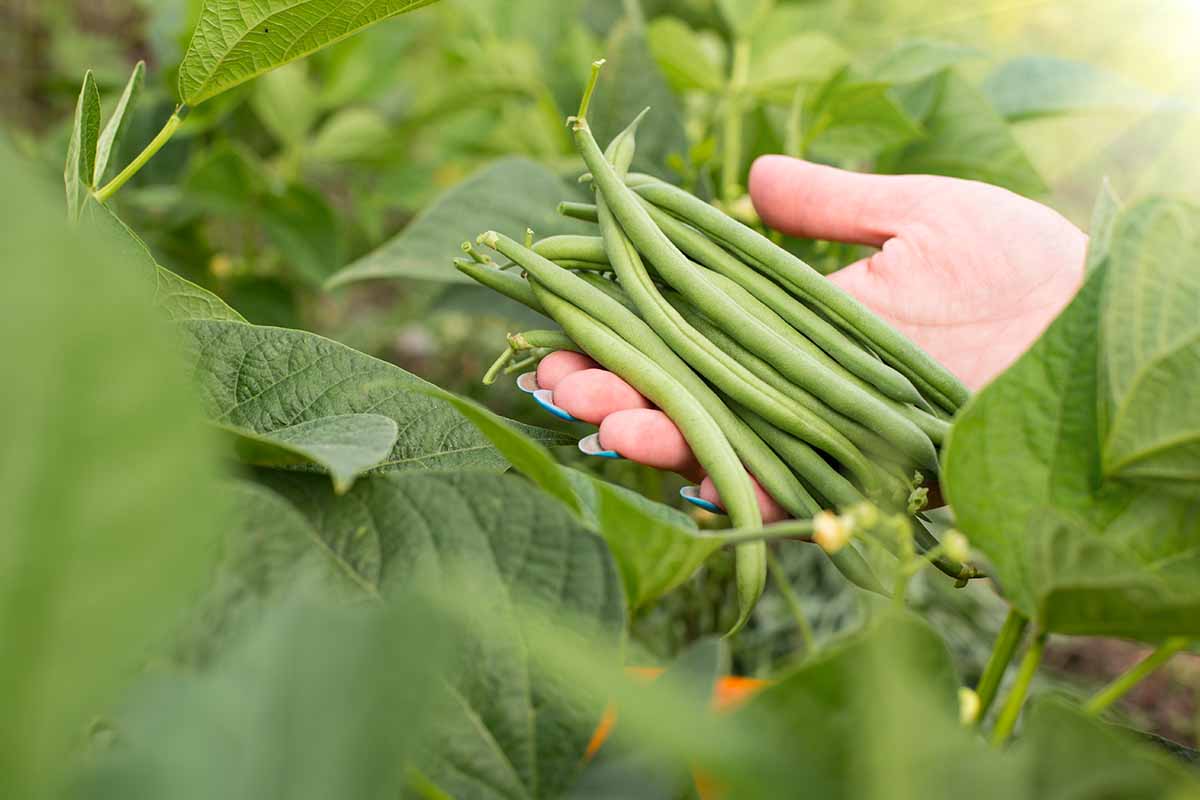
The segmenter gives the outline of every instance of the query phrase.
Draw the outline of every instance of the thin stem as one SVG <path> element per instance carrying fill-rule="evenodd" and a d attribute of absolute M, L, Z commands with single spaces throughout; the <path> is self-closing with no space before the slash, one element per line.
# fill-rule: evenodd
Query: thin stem
<path fill-rule="evenodd" d="M 785 150 L 788 155 L 798 159 L 804 157 L 803 130 L 804 125 L 803 110 L 803 105 L 805 94 L 805 89 L 801 85 L 795 91 L 788 118 Z"/>
<path fill-rule="evenodd" d="M 757 528 L 744 528 L 721 531 L 704 537 L 719 539 L 724 545 L 735 545 L 763 541 L 770 541 L 784 539 L 794 539 L 810 541 L 813 531 L 813 524 L 811 520 L 789 520 Z"/>
<path fill-rule="evenodd" d="M 591 73 L 583 94 L 577 116 L 574 121 L 574 125 L 578 128 L 586 126 L 586 119 L 590 104 L 599 79 L 600 72 L 604 64 L 606 63 L 604 59 L 600 59 L 592 63 Z"/>
<path fill-rule="evenodd" d="M 1045 633 L 1038 632 L 1022 659 L 1015 683 L 1002 708 L 992 733 L 991 743 L 997 747 L 1003 745 L 1012 734 L 1026 698 L 1031 683 L 1043 656 L 1047 637 Z"/>
<path fill-rule="evenodd" d="M 798 627 L 806 655 L 812 652 L 814 645 L 814 632 L 802 604 L 777 557 L 772 550 L 767 551 L 767 566 L 772 579 L 776 585 Z"/>
<path fill-rule="evenodd" d="M 980 702 L 978 711 L 973 723 L 977 724 L 986 716 L 995 697 L 1004 675 L 1014 656 L 1028 623 L 1028 619 L 1014 608 L 1010 608 L 993 647 L 991 654 L 975 690 Z"/>
<path fill-rule="evenodd" d="M 727 89 L 723 142 L 724 146 L 722 173 L 722 198 L 726 204 L 732 204 L 737 198 L 741 165 L 743 129 L 742 106 L 742 97 L 749 74 L 751 50 L 749 40 L 740 37 L 735 43 L 732 70 Z"/>
<path fill-rule="evenodd" d="M 180 105 L 175 111 L 161 130 L 137 157 L 105 186 L 97 190 L 94 195 L 97 200 L 102 203 L 106 202 L 122 187 L 143 168 L 148 161 L 171 139 L 181 124 L 190 109 L 185 105 Z"/>
<path fill-rule="evenodd" d="M 494 384 L 507 365 L 512 361 L 517 352 L 511 348 L 507 348 L 499 356 L 485 374 L 482 380 L 484 385 L 490 385 Z"/>
<path fill-rule="evenodd" d="M 1190 639 L 1183 637 L 1174 637 L 1166 640 L 1152 653 L 1115 679 L 1091 698 L 1084 707 L 1087 713 L 1097 715 L 1101 713 L 1165 663 L 1174 655 L 1184 649 L 1190 644 Z"/>

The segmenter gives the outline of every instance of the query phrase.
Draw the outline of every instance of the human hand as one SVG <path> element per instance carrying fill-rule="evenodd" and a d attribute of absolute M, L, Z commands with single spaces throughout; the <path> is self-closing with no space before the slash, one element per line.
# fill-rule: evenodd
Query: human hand
<path fill-rule="evenodd" d="M 780 156 L 766 156 L 755 162 L 750 174 L 750 194 L 765 224 L 792 235 L 880 247 L 877 253 L 828 276 L 938 360 L 975 390 L 1008 367 L 1035 340 L 1070 300 L 1081 283 L 1088 237 L 1054 210 L 995 186 L 939 176 L 890 176 L 859 174 Z M 619 378 L 577 353 L 554 353 L 543 360 L 537 372 L 539 387 L 553 391 L 553 403 L 577 418 L 600 426 L 600 445 L 632 460 L 699 479 L 703 473 L 680 433 L 670 420 Z M 760 489 L 760 501 L 766 521 L 780 520 L 787 515 Z M 701 498 L 719 503 L 710 480 L 701 482 Z"/>

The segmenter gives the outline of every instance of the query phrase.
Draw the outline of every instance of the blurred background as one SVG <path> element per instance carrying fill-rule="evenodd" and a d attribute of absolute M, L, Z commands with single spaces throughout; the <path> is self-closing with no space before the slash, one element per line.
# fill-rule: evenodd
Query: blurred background
<path fill-rule="evenodd" d="M 985 180 L 1049 203 L 1086 229 L 1092 205 L 1103 190 L 1126 200 L 1157 191 L 1199 198 L 1200 5 L 1192 0 L 1011 0 L 950 4 L 936 0 L 824 0 L 766 3 L 749 0 L 444 0 L 216 98 L 191 114 L 181 132 L 115 199 L 116 208 L 165 266 L 218 293 L 254 323 L 309 329 L 389 361 L 517 419 L 550 424 L 506 382 L 485 390 L 478 381 L 510 330 L 539 326 L 536 317 L 460 281 L 450 264 L 458 241 L 477 234 L 468 202 L 481 173 L 495 190 L 497 161 L 519 157 L 564 180 L 582 171 L 562 121 L 576 107 L 589 62 L 604 55 L 611 63 L 596 105 L 596 126 L 603 140 L 645 105 L 653 105 L 637 165 L 745 214 L 745 172 L 756 155 L 779 151 L 859 170 L 936 173 Z M 199 14 L 200 0 L 0 0 L 0 113 L 6 133 L 49 174 L 61 174 L 69 123 L 84 70 L 93 69 L 108 109 L 138 60 L 148 62 L 146 92 L 115 162 L 126 164 L 162 125 L 176 102 L 174 71 Z M 809 547 L 783 553 L 809 619 L 798 622 L 785 598 L 770 593 L 734 653 L 740 671 L 754 675 L 780 667 L 780 659 L 853 624 L 857 606 Z M 688 585 L 636 620 L 635 636 L 647 662 L 665 659 L 727 616 L 731 565 L 717 560 Z M 977 675 L 1004 612 L 986 586 L 956 592 L 930 580 L 913 595 L 948 635 L 969 683 Z M 1200 684 L 1200 667 L 1183 657 L 1137 691 L 1124 708 L 1138 725 L 1189 742 L 1195 713 L 1185 688 Z M 1132 663 L 1139 652 L 1118 642 L 1072 640 L 1051 649 L 1050 661 L 1068 690 L 1084 692 Z M 673 479 L 621 463 L 589 468 L 659 499 L 674 495 Z M 327 286 L 332 275 L 399 251 L 405 258 L 388 279 Z M 822 242 L 784 242 L 825 272 L 859 257 L 849 247 Z M 769 14 L 750 36 L 729 27 L 730 7 L 746 18 Z M 528 193 L 525 184 L 513 179 L 513 197 Z"/>

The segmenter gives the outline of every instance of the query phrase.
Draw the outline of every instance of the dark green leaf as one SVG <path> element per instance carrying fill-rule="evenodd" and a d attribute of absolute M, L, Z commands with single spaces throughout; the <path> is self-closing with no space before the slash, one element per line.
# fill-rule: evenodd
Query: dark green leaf
<path fill-rule="evenodd" d="M 389 418 L 374 414 L 352 414 L 318 418 L 263 434 L 227 425 L 220 426 L 233 437 L 235 450 L 242 463 L 263 467 L 286 468 L 302 466 L 317 466 L 330 474 L 336 492 L 342 494 L 349 490 L 357 477 L 378 466 L 392 452 L 398 433 L 396 422 Z"/>
<path fill-rule="evenodd" d="M 509 465 L 500 452 L 457 412 L 428 393 L 437 389 L 402 369 L 308 332 L 217 321 L 183 321 L 177 325 L 209 416 L 214 422 L 230 424 L 263 434 L 312 420 L 347 414 L 380 414 L 395 420 L 401 434 L 381 467 L 390 470 L 477 468 L 503 470 Z M 562 442 L 561 434 L 512 423 L 516 428 L 543 442 Z"/>
<path fill-rule="evenodd" d="M 0 172 L 6 187 L 0 219 L 7 255 L 16 266 L 0 275 L 0 337 L 11 344 L 0 364 L 0 383 L 6 387 L 0 454 L 0 704 L 0 795 L 7 797 L 52 797 L 66 773 L 64 766 L 91 718 L 103 711 L 123 682 L 136 672 L 198 590 L 209 566 L 219 498 L 213 485 L 217 450 L 172 350 L 170 335 L 148 302 L 147 273 L 132 270 L 116 255 L 123 245 L 102 228 L 67 226 L 62 217 L 60 196 L 0 142 Z"/>
<path fill-rule="evenodd" d="M 413 278 L 450 282 L 471 282 L 454 268 L 451 259 L 461 255 L 460 245 L 464 241 L 473 241 L 482 232 L 492 229 L 521 240 L 527 227 L 532 227 L 539 237 L 584 230 L 581 226 L 556 214 L 558 202 L 575 196 L 575 191 L 541 164 L 522 158 L 509 158 L 497 162 L 449 190 L 415 219 L 397 236 L 378 249 L 341 270 L 328 281 L 327 286 L 334 287 L 363 280 L 382 278 Z"/>
<path fill-rule="evenodd" d="M 984 81 L 983 89 L 998 112 L 1008 119 L 1016 120 L 1068 113 L 1143 112 L 1154 110 L 1162 99 L 1117 74 L 1091 64 L 1050 56 L 1021 56 L 1003 64 Z"/>
<path fill-rule="evenodd" d="M 1037 195 L 1046 192 L 1046 186 L 1005 122 L 982 94 L 954 71 L 947 71 L 925 83 L 934 91 L 929 112 L 923 121 L 926 131 L 926 137 L 902 150 L 889 166 L 888 172 L 937 174 L 986 181 L 1026 195 Z"/>
<path fill-rule="evenodd" d="M 287 268 L 311 285 L 320 286 L 342 263 L 342 249 L 337 217 L 321 194 L 301 184 L 289 184 L 280 194 L 269 194 L 264 199 L 262 223 L 268 236 L 279 250 Z"/>
<path fill-rule="evenodd" d="M 328 0 L 206 0 L 197 27 L 179 69 L 179 92 L 182 102 L 192 106 L 277 67 L 303 57 L 381 21 L 430 4 L 435 0 L 378 0 L 365 4 Z"/>
<path fill-rule="evenodd" d="M 118 150 L 123 136 L 128 127 L 131 112 L 137 101 L 144 83 L 146 66 L 144 61 L 139 61 L 135 67 L 112 115 L 99 136 L 96 149 L 93 186 L 101 186 L 108 171 L 111 154 Z"/>
<path fill-rule="evenodd" d="M 76 106 L 64 171 L 64 177 L 68 214 L 71 219 L 77 218 L 89 196 L 89 189 L 93 188 L 96 162 L 97 144 L 100 134 L 101 112 L 99 92 L 92 73 L 88 71 L 85 76 Z"/>

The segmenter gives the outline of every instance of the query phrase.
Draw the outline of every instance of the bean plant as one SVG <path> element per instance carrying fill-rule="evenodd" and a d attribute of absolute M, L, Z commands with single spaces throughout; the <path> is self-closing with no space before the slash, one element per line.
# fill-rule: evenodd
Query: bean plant
<path fill-rule="evenodd" d="M 1057 320 L 1011 368 L 973 395 L 934 360 L 820 275 L 849 253 L 763 230 L 743 196 L 750 155 L 780 150 L 856 169 L 953 173 L 1044 197 L 1047 187 L 1007 122 L 1055 103 L 1017 93 L 1029 64 L 1003 65 L 982 89 L 960 66 L 979 54 L 947 43 L 913 39 L 866 64 L 816 27 L 810 4 L 739 1 L 574 5 L 557 15 L 538 3 L 460 5 L 439 18 L 434 0 L 203 0 L 177 66 L 139 64 L 113 93 L 86 72 L 65 140 L 64 184 L 51 185 L 23 139 L 0 142 L 8 252 L 0 319 L 12 355 L 0 360 L 6 397 L 0 491 L 0 795 L 6 797 L 845 798 L 958 797 L 1200 797 L 1193 754 L 1123 725 L 1115 704 L 1200 635 L 1200 502 L 1197 487 L 1200 208 L 1179 197 L 1100 195 L 1091 217 L 1086 282 Z M 680 510 L 660 477 L 587 458 L 591 431 L 524 409 L 521 422 L 348 343 L 364 296 L 385 305 L 395 284 L 426 287 L 421 312 L 457 305 L 513 323 L 474 398 L 492 399 L 552 350 L 579 350 L 619 374 L 673 418 L 720 491 L 726 515 Z M 473 34 L 443 43 L 446 68 L 463 82 L 431 80 L 401 138 L 438 154 L 455 113 L 472 133 L 485 123 L 463 99 L 482 93 L 495 141 L 455 154 L 449 189 L 407 188 L 422 208 L 392 233 L 379 215 L 330 247 L 320 232 L 340 214 L 304 177 L 314 162 L 366 165 L 390 128 L 377 109 L 339 105 L 356 90 L 388 96 L 356 54 L 413 36 L 401 66 L 436 34 Z M 168 269 L 210 215 L 228 222 L 236 193 L 253 200 L 240 260 L 262 259 L 303 312 L 270 317 L 221 279 L 229 264 L 204 248 L 204 269 Z M 1152 654 L 1088 698 L 1041 689 L 1047 646 L 1084 635 L 1143 642 Z M 966 675 L 945 628 L 914 598 L 927 588 L 929 601 L 990 603 L 1004 619 L 977 671 Z M 718 605 L 652 665 L 645 626 L 694 591 L 716 591 Z M 816 636 L 794 564 L 807 563 L 853 611 L 854 623 Z M 751 642 L 768 635 L 782 605 L 801 645 L 745 681 Z M 764 526 L 748 474 L 753 473 L 794 518 Z M 256 120 L 244 143 L 213 133 L 247 118 Z M 249 143 L 257 136 L 275 142 L 265 159 Z"/>

